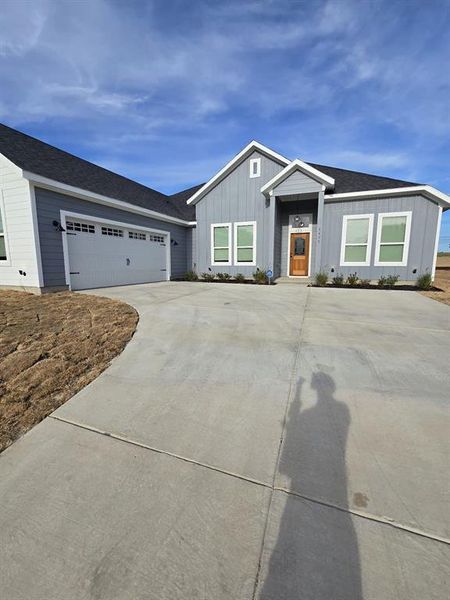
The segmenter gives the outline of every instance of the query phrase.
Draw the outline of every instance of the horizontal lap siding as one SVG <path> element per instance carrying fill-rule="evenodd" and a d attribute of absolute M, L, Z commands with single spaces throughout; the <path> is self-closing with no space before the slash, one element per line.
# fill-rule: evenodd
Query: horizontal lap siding
<path fill-rule="evenodd" d="M 171 236 L 171 277 L 182 277 L 187 269 L 187 253 L 186 249 L 187 231 L 185 227 L 102 205 L 47 190 L 36 188 L 36 199 L 42 261 L 45 286 L 60 286 L 66 284 L 65 278 L 62 233 L 55 231 L 52 224 L 53 220 L 60 221 L 60 210 L 68 211 L 105 219 L 128 223 L 133 226 L 154 228 L 170 232 Z"/>
<path fill-rule="evenodd" d="M 33 229 L 33 221 L 30 188 L 28 181 L 22 177 L 20 170 L 4 157 L 0 155 L 0 196 L 4 226 L 6 234 L 8 261 L 0 261 L 0 285 L 11 286 L 39 287 L 38 264 Z M 26 273 L 21 275 L 19 271 Z"/>
<path fill-rule="evenodd" d="M 299 171 L 295 171 L 283 181 L 278 186 L 274 188 L 273 192 L 276 196 L 317 192 L 321 191 L 322 185 L 310 177 Z"/>
<path fill-rule="evenodd" d="M 383 275 L 397 274 L 401 280 L 415 280 L 418 274 L 428 271 L 431 273 L 433 264 L 435 241 L 439 209 L 435 203 L 421 196 L 404 196 L 406 197 L 383 198 L 341 202 L 326 202 L 324 209 L 324 220 L 322 242 L 321 267 L 328 272 L 332 267 L 337 272 L 347 275 L 356 271 L 361 278 L 376 279 Z M 376 246 L 376 233 L 379 213 L 411 211 L 412 215 L 411 232 L 407 265 L 403 267 L 387 266 L 374 266 Z M 374 225 L 370 266 L 354 267 L 340 266 L 340 258 L 343 215 L 374 214 Z M 413 273 L 413 269 L 417 269 L 417 273 Z"/>
<path fill-rule="evenodd" d="M 282 166 L 258 152 L 254 152 L 251 156 L 238 165 L 226 178 L 219 183 L 196 205 L 197 223 L 197 272 L 201 273 L 206 271 L 210 268 L 213 272 L 226 272 L 232 274 L 242 273 L 250 277 L 257 267 L 235 265 L 211 266 L 211 239 L 210 235 L 212 223 L 231 223 L 243 221 L 257 221 L 257 233 L 256 266 L 263 268 L 273 267 L 272 262 L 270 211 L 265 197 L 260 191 L 261 187 L 282 170 Z M 249 178 L 249 161 L 255 158 L 261 158 L 261 177 Z"/>

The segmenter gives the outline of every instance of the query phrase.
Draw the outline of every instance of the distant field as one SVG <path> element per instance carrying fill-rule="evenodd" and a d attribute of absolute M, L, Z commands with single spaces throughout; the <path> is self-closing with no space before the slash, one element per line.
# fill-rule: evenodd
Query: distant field
<path fill-rule="evenodd" d="M 444 303 L 450 305 L 450 253 L 446 253 L 445 255 L 441 255 L 437 257 L 436 271 L 434 285 L 443 291 L 437 292 L 430 291 L 428 292 L 422 292 L 424 295 Z"/>

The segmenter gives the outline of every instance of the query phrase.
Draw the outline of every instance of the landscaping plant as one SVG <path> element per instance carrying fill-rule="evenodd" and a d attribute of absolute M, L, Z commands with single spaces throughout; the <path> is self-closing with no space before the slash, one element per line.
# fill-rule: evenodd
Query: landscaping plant
<path fill-rule="evenodd" d="M 422 290 L 428 290 L 431 288 L 432 284 L 432 277 L 430 273 L 426 273 L 421 275 L 417 278 L 416 283 L 417 287 Z"/>
<path fill-rule="evenodd" d="M 257 268 L 257 269 L 253 274 L 253 276 L 255 280 L 258 284 L 266 284 L 268 283 L 268 279 L 265 269 L 264 271 Z"/>
<path fill-rule="evenodd" d="M 348 275 L 346 283 L 350 286 L 353 287 L 357 285 L 359 280 L 359 276 L 358 278 L 356 271 L 355 273 L 351 274 Z"/>
<path fill-rule="evenodd" d="M 237 281 L 239 283 L 245 283 L 246 278 L 245 277 L 243 274 L 239 273 L 234 276 L 235 281 Z"/>
<path fill-rule="evenodd" d="M 328 281 L 328 275 L 326 272 L 320 271 L 319 272 L 315 274 L 315 282 L 316 286 L 321 287 L 326 286 L 326 285 Z"/>
<path fill-rule="evenodd" d="M 196 272 L 192 270 L 189 270 L 185 275 L 185 279 L 188 281 L 196 281 L 198 280 L 198 276 Z"/>
<path fill-rule="evenodd" d="M 214 281 L 215 277 L 215 274 L 213 273 L 206 273 L 206 272 L 201 274 L 202 279 L 206 282 L 210 282 Z"/>
<path fill-rule="evenodd" d="M 377 284 L 378 286 L 378 287 L 382 288 L 386 287 L 387 283 L 387 277 L 383 276 L 381 276 L 378 280 Z"/>
<path fill-rule="evenodd" d="M 344 277 L 342 274 L 338 274 L 332 278 L 332 285 L 339 287 L 343 286 L 344 282 Z"/>
<path fill-rule="evenodd" d="M 360 279 L 359 283 L 360 287 L 366 287 L 364 288 L 370 287 L 371 283 L 371 280 L 369 279 Z"/>
<path fill-rule="evenodd" d="M 386 285 L 389 287 L 394 287 L 398 281 L 399 279 L 399 275 L 390 275 L 386 277 Z"/>
<path fill-rule="evenodd" d="M 227 273 L 216 273 L 217 277 L 221 282 L 225 282 L 230 280 L 231 279 L 231 275 Z"/>

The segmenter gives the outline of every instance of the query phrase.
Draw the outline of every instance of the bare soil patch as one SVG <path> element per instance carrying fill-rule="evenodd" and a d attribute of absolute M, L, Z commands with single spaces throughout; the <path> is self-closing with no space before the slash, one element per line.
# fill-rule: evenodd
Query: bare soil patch
<path fill-rule="evenodd" d="M 436 269 L 434 284 L 435 287 L 439 288 L 443 291 L 430 291 L 420 292 L 424 295 L 431 298 L 444 303 L 450 306 L 450 265 L 447 267 L 438 266 Z"/>
<path fill-rule="evenodd" d="M 11 443 L 96 378 L 123 349 L 134 333 L 139 318 L 136 312 L 130 305 L 110 299 L 67 292 L 40 296 L 14 291 L 0 291 L 0 452 Z"/>

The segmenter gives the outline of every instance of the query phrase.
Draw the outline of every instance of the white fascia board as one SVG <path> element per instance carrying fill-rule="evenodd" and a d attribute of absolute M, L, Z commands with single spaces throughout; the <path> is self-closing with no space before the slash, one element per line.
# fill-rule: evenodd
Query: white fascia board
<path fill-rule="evenodd" d="M 2 160 L 4 162 L 10 165 L 16 173 L 22 176 L 23 176 L 23 173 L 21 168 L 17 166 L 17 165 L 4 155 L 5 154 L 0 153 L 0 157 Z"/>
<path fill-rule="evenodd" d="M 272 158 L 282 164 L 287 165 L 291 162 L 285 157 L 277 153 L 256 141 L 252 141 L 233 158 L 215 175 L 187 200 L 187 204 L 198 202 L 209 190 L 229 172 L 233 169 L 236 164 L 243 160 L 245 156 L 256 150 Z"/>
<path fill-rule="evenodd" d="M 414 194 L 424 195 L 436 201 L 437 203 L 445 208 L 450 208 L 450 197 L 431 186 L 425 185 L 418 185 L 416 186 L 409 186 L 398 188 L 391 188 L 376 190 L 371 190 L 356 192 L 351 192 L 325 195 L 324 201 L 354 199 L 368 197 L 375 197 L 394 196 Z"/>
<path fill-rule="evenodd" d="M 327 188 L 333 188 L 335 184 L 335 180 L 327 175 L 304 162 L 299 159 L 295 159 L 290 163 L 279 173 L 261 188 L 261 193 L 268 194 L 285 179 L 295 171 L 299 170 L 325 186 Z"/>
<path fill-rule="evenodd" d="M 187 221 L 148 209 L 136 206 L 126 202 L 115 199 L 92 192 L 40 176 L 30 172 L 24 171 L 23 176 L 36 186 L 40 187 L 96 203 L 105 205 L 129 212 L 142 215 L 162 221 L 173 223 L 185 226 L 189 226 L 191 222 Z"/>

